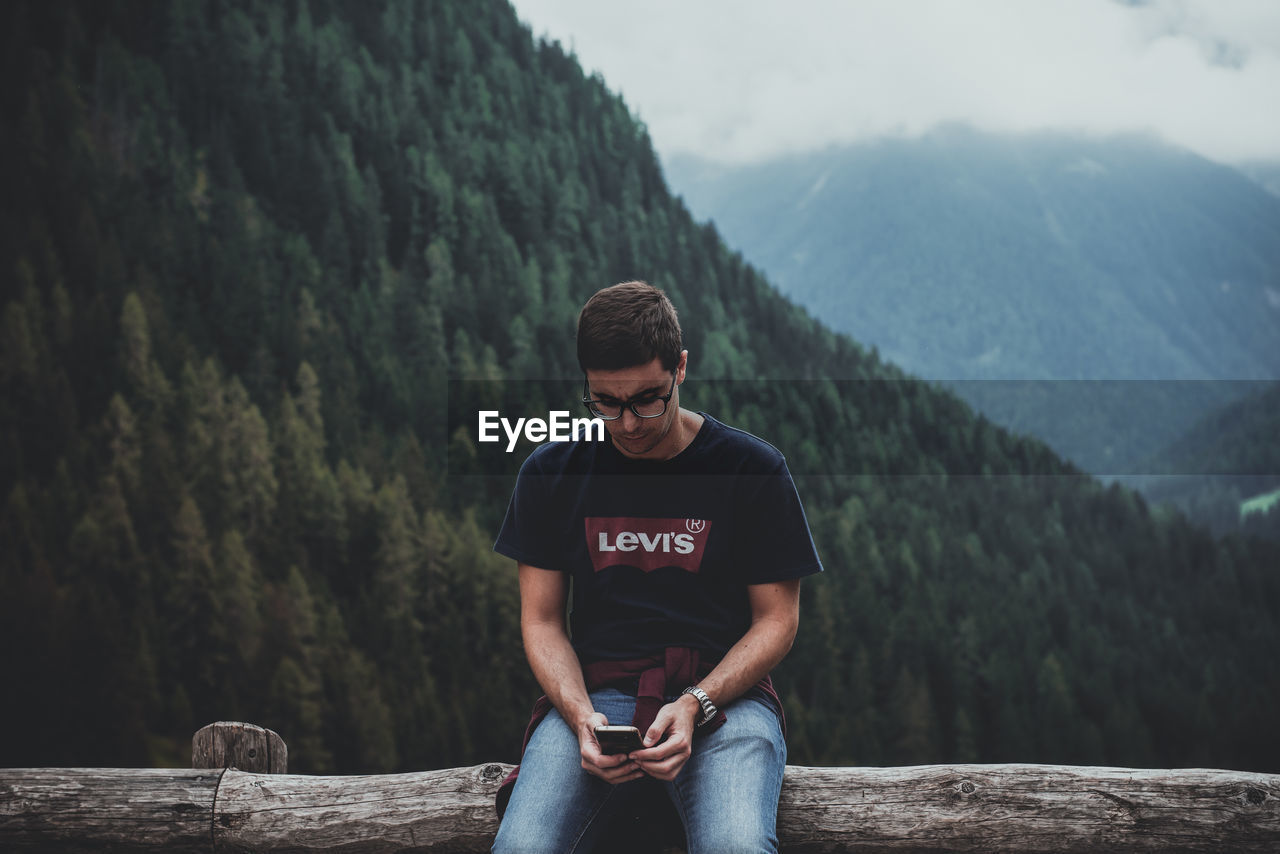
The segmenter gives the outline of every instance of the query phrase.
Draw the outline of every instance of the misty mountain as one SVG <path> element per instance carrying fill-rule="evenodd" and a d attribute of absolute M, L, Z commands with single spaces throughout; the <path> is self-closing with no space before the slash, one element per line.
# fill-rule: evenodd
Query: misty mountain
<path fill-rule="evenodd" d="M 1280 162 L 1266 161 L 1255 161 L 1238 167 L 1241 172 L 1261 186 L 1268 192 L 1280 198 Z"/>
<path fill-rule="evenodd" d="M 1077 379 L 1238 379 L 1276 377 L 1280 365 L 1280 201 L 1234 170 L 1143 138 L 1097 140 L 1059 135 L 995 136 L 954 128 L 914 140 L 889 140 L 745 167 L 724 168 L 679 158 L 667 164 L 668 179 L 697 215 L 713 219 L 724 236 L 785 291 L 828 321 L 914 373 L 933 379 L 1022 378 Z"/>
<path fill-rule="evenodd" d="M 953 127 L 916 139 L 885 140 L 747 166 L 724 167 L 689 159 L 674 159 L 665 167 L 670 181 L 698 216 L 712 218 L 725 238 L 783 290 L 828 322 L 920 376 L 944 380 L 1211 380 L 1275 378 L 1280 370 L 1280 202 L 1242 174 L 1184 151 L 1141 137 L 1097 139 L 1059 134 L 999 136 Z M 1001 424 L 1043 436 L 1058 450 L 1095 473 L 1126 470 L 1243 390 L 1211 383 L 1056 383 L 958 383 L 957 391 Z"/>

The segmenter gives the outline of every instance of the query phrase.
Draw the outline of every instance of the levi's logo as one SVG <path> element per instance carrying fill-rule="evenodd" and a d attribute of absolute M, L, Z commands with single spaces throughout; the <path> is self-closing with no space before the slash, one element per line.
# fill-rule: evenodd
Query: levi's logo
<path fill-rule="evenodd" d="M 611 517 L 585 517 L 586 544 L 596 573 L 613 566 L 630 566 L 647 573 L 667 566 L 695 573 L 699 572 L 711 524 L 708 520 L 655 518 Z"/>

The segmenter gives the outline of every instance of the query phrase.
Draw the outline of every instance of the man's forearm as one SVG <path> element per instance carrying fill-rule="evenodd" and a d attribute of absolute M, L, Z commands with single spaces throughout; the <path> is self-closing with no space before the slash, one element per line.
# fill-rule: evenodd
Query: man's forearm
<path fill-rule="evenodd" d="M 551 623 L 530 623 L 522 626 L 522 635 L 528 661 L 535 677 L 546 695 L 567 723 L 576 730 L 583 719 L 594 711 L 584 682 L 580 662 L 562 626 Z"/>
<path fill-rule="evenodd" d="M 761 619 L 754 622 L 749 629 L 707 676 L 698 682 L 699 687 L 706 692 L 715 704 L 722 708 L 748 691 L 781 662 L 791 648 L 797 629 L 796 622 L 786 619 Z"/>
<path fill-rule="evenodd" d="M 754 620 L 750 628 L 708 675 L 697 684 L 718 707 L 725 707 L 761 680 L 789 651 L 798 625 L 794 618 L 770 616 Z M 692 695 L 684 694 L 661 708 L 653 724 L 645 734 L 646 750 L 632 755 L 645 773 L 663 780 L 671 780 L 676 777 L 691 754 L 695 722 L 701 714 L 701 706 Z"/>
<path fill-rule="evenodd" d="M 522 621 L 522 634 L 530 666 L 547 696 L 578 740 L 582 769 L 612 785 L 640 778 L 644 773 L 639 766 L 625 755 L 603 755 L 592 729 L 608 722 L 605 715 L 595 712 L 586 689 L 579 660 L 570 643 L 562 623 L 553 620 L 541 621 Z"/>

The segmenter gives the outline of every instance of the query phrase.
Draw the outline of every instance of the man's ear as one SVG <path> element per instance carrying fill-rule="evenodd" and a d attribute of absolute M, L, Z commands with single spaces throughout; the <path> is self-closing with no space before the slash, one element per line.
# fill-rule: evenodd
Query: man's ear
<path fill-rule="evenodd" d="M 676 381 L 678 386 L 684 382 L 687 366 L 688 354 L 688 350 L 684 348 L 681 352 L 676 370 Z"/>

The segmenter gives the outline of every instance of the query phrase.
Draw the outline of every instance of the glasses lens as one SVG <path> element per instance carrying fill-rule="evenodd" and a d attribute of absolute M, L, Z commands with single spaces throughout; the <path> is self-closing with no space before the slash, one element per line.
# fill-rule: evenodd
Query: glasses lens
<path fill-rule="evenodd" d="M 621 406 L 614 404 L 610 404 L 598 401 L 592 401 L 587 405 L 592 414 L 606 420 L 613 420 L 618 418 L 621 413 Z"/>
<path fill-rule="evenodd" d="M 653 398 L 634 402 L 633 407 L 634 411 L 642 417 L 657 417 L 664 413 L 666 406 L 666 401 L 660 398 Z"/>

